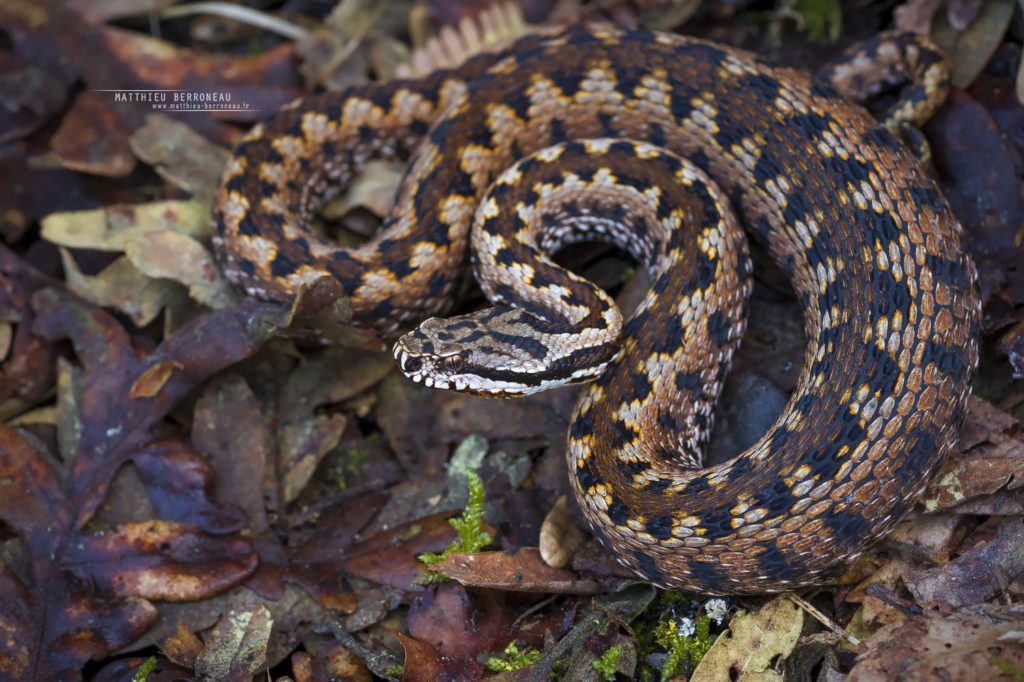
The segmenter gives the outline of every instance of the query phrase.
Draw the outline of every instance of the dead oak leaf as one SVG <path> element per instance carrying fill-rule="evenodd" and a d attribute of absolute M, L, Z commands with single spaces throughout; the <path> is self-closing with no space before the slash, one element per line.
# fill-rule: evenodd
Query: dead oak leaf
<path fill-rule="evenodd" d="M 896 679 L 911 681 L 942 679 L 1013 680 L 1019 677 L 1012 672 L 1024 669 L 1024 643 L 1005 635 L 1018 629 L 1024 618 L 1024 607 L 1017 605 L 1006 606 L 985 604 L 967 608 L 946 616 L 936 613 L 927 613 L 915 616 L 905 623 L 883 627 L 866 641 L 848 678 L 849 682 L 880 682 Z"/>
<path fill-rule="evenodd" d="M 164 340 L 153 352 L 140 359 L 124 329 L 108 314 L 84 304 L 67 294 L 50 289 L 36 293 L 32 302 L 38 317 L 33 329 L 50 342 L 69 337 L 82 366 L 70 370 L 70 383 L 60 404 L 64 433 L 64 460 L 73 463 L 69 484 L 76 500 L 80 500 L 76 525 L 80 527 L 89 520 L 106 494 L 107 486 L 116 470 L 149 441 L 151 429 L 194 387 L 220 370 L 251 355 L 287 321 L 281 307 L 254 302 L 198 318 Z M 132 398 L 132 387 L 150 371 L 160 375 L 159 388 L 148 397 Z M 157 368 L 170 366 L 177 368 L 166 377 Z"/>
<path fill-rule="evenodd" d="M 596 594 L 607 590 L 609 586 L 600 581 L 581 577 L 573 571 L 549 566 L 544 562 L 537 548 L 522 548 L 511 554 L 499 551 L 482 552 L 473 554 L 451 554 L 440 562 L 431 565 L 431 569 L 468 586 L 515 591 L 563 594 Z"/>

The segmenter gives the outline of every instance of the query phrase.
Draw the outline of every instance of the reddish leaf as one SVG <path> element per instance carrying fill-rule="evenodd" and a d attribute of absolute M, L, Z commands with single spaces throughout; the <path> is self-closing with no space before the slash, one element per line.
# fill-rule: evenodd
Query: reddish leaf
<path fill-rule="evenodd" d="M 402 678 L 404 682 L 434 682 L 438 680 L 444 680 L 452 682 L 474 681 L 483 678 L 483 671 L 480 665 L 473 660 L 462 659 L 456 660 L 441 657 L 435 649 L 429 645 L 395 631 L 394 635 L 402 645 L 405 655 L 403 666 L 405 671 Z"/>
<path fill-rule="evenodd" d="M 134 641 L 151 626 L 157 616 L 155 608 L 147 601 L 137 598 L 104 600 L 84 595 L 82 587 L 55 571 L 45 583 L 28 588 L 5 566 L 0 566 L 0 632 L 17 633 L 17 637 L 0 638 L 0 678 L 15 680 L 71 680 L 80 678 L 82 666 L 91 659 L 100 660 Z"/>
<path fill-rule="evenodd" d="M 71 485 L 75 499 L 81 500 L 77 520 L 79 527 L 89 520 L 104 497 L 111 478 L 119 466 L 144 445 L 152 429 L 186 393 L 212 374 L 251 355 L 285 322 L 285 313 L 280 307 L 261 303 L 251 303 L 202 316 L 179 330 L 144 359 L 140 359 L 130 344 L 127 334 L 111 316 L 66 294 L 51 289 L 37 293 L 33 300 L 38 315 L 35 331 L 51 341 L 61 338 L 70 338 L 83 367 L 72 374 L 77 442 L 73 452 L 65 453 L 65 458 L 73 462 L 73 478 Z M 151 398 L 130 398 L 131 388 L 142 374 L 169 363 L 177 367 Z"/>
<path fill-rule="evenodd" d="M 34 291 L 57 283 L 33 268 L 4 246 L 0 244 L 0 321 L 13 323 L 17 325 L 10 351 L 0 366 L 0 418 L 16 414 L 25 408 L 45 399 L 52 389 L 55 378 L 54 365 L 54 352 L 52 346 L 30 332 L 35 316 L 29 304 Z M 2 232 L 4 216 L 0 215 L 0 232 Z M 0 183 L 0 193 L 7 184 Z M 0 164 L 0 175 L 3 168 Z"/>
<path fill-rule="evenodd" d="M 191 601 L 213 596 L 241 582 L 255 571 L 258 560 L 249 542 L 239 538 L 229 538 L 207 535 L 195 527 L 167 521 L 145 521 L 124 524 L 107 531 L 88 536 L 82 536 L 65 551 L 60 563 L 84 580 L 91 581 L 112 593 L 122 596 L 129 595 L 171 601 Z"/>
<path fill-rule="evenodd" d="M 575 572 L 549 566 L 543 562 L 537 548 L 521 548 L 513 554 L 497 551 L 468 554 L 453 554 L 430 568 L 465 585 L 526 592 L 547 592 L 565 594 L 593 594 L 607 590 L 609 586 L 596 580 L 580 578 Z"/>
<path fill-rule="evenodd" d="M 132 462 L 146 486 L 147 492 L 161 519 L 178 521 L 194 524 L 206 532 L 217 534 L 234 532 L 243 526 L 244 520 L 240 511 L 233 507 L 218 506 L 212 498 L 214 479 L 210 463 L 192 448 L 180 440 L 164 440 L 149 445 L 132 455 Z"/>
<path fill-rule="evenodd" d="M 425 517 L 376 534 L 351 549 L 349 558 L 345 561 L 346 570 L 353 575 L 380 584 L 389 585 L 408 592 L 418 592 L 425 589 L 416 582 L 426 574 L 426 568 L 416 557 L 422 552 L 440 552 L 456 538 L 455 532 L 448 522 L 452 513 L 441 513 Z M 495 530 L 486 524 L 484 528 L 493 534 Z"/>

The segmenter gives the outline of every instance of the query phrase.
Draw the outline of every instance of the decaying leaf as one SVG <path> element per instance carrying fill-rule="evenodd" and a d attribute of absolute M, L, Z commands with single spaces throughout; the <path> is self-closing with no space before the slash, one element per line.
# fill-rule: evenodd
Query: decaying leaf
<path fill-rule="evenodd" d="M 739 612 L 730 621 L 728 631 L 721 635 L 694 670 L 691 681 L 700 682 L 739 680 L 782 680 L 781 666 L 776 667 L 779 659 L 788 656 L 797 643 L 803 624 L 803 611 L 794 603 L 784 597 L 777 597 L 754 613 Z"/>
<path fill-rule="evenodd" d="M 196 672 L 205 679 L 243 682 L 251 679 L 265 663 L 267 646 L 273 622 L 270 612 L 262 605 L 250 609 L 235 610 L 225 615 L 213 629 L 196 662 Z"/>
<path fill-rule="evenodd" d="M 42 237 L 54 243 L 66 247 L 107 251 L 123 252 L 130 237 L 142 233 L 169 230 L 201 240 L 210 233 L 210 216 L 209 205 L 198 201 L 169 200 L 131 206 L 112 206 L 102 209 L 49 214 L 42 221 Z"/>
<path fill-rule="evenodd" d="M 146 117 L 146 123 L 132 134 L 130 141 L 133 152 L 143 161 L 152 166 L 165 179 L 203 201 L 210 201 L 215 193 L 218 179 L 227 161 L 228 153 L 226 149 L 211 142 L 183 123 L 160 114 L 152 114 Z"/>
<path fill-rule="evenodd" d="M 138 270 L 148 277 L 172 279 L 186 286 L 193 299 L 213 309 L 222 309 L 238 301 L 238 297 L 222 274 L 211 253 L 193 237 L 173 230 L 156 230 L 127 235 L 124 245 L 125 255 Z"/>
<path fill-rule="evenodd" d="M 932 569 L 914 572 L 906 576 L 907 585 L 919 603 L 932 602 L 942 602 L 956 608 L 979 603 L 1001 592 L 1024 572 L 1024 520 L 1012 519 L 1002 523 L 996 536 L 981 547 L 967 551 L 950 563 Z"/>
<path fill-rule="evenodd" d="M 516 591 L 574 594 L 593 594 L 608 588 L 597 581 L 580 577 L 574 572 L 549 566 L 543 562 L 536 548 L 522 548 L 512 554 L 501 552 L 482 552 L 475 554 L 452 554 L 439 563 L 431 565 L 431 569 L 447 576 L 465 585 Z"/>
<path fill-rule="evenodd" d="M 1019 671 L 1024 670 L 1024 644 L 1005 635 L 1019 628 L 1024 619 L 1024 610 L 1021 606 L 979 605 L 948 615 L 932 612 L 915 616 L 904 624 L 896 624 L 882 628 L 867 641 L 847 679 L 851 682 L 881 682 L 894 679 L 913 680 L 947 679 L 1014 680 L 1019 678 Z"/>
<path fill-rule="evenodd" d="M 71 291 L 96 305 L 115 309 L 129 316 L 136 327 L 142 328 L 154 321 L 174 295 L 173 285 L 144 276 L 127 258 L 120 257 L 96 275 L 91 276 L 82 274 L 69 251 L 62 247 L 60 251 L 68 287 Z"/>

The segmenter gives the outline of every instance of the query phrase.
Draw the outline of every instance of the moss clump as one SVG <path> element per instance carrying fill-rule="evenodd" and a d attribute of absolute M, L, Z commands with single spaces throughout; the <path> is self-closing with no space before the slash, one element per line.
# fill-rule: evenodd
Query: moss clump
<path fill-rule="evenodd" d="M 693 619 L 678 620 L 674 618 L 665 619 L 655 628 L 655 637 L 658 644 L 665 648 L 668 654 L 661 672 L 661 680 L 666 681 L 683 673 L 683 666 L 688 663 L 691 667 L 695 667 L 711 647 L 714 639 L 710 633 L 711 618 L 702 614 Z"/>
<path fill-rule="evenodd" d="M 531 666 L 542 658 L 542 652 L 538 650 L 532 650 L 520 651 L 515 642 L 511 642 L 504 650 L 504 658 L 498 657 L 489 657 L 485 664 L 488 670 L 494 673 L 516 671 Z"/>
<path fill-rule="evenodd" d="M 592 662 L 592 666 L 600 673 L 606 682 L 613 682 L 616 675 L 618 663 L 623 652 L 622 645 L 616 645 L 611 647 L 602 654 L 601 658 Z"/>

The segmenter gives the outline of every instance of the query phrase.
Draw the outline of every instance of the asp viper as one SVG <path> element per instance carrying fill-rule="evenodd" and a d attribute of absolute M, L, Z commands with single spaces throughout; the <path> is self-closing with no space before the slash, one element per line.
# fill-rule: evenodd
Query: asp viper
<path fill-rule="evenodd" d="M 474 272 L 495 308 L 447 320 L 429 319 L 394 346 L 402 372 L 427 386 L 511 396 L 598 377 L 582 391 L 569 431 L 570 484 L 595 534 L 618 559 L 654 584 L 709 593 L 771 592 L 826 581 L 905 514 L 957 437 L 977 362 L 980 309 L 974 266 L 961 246 L 961 229 L 940 193 L 893 131 L 928 117 L 945 96 L 949 66 L 925 40 L 887 33 L 842 56 L 818 79 L 740 50 L 678 35 L 592 26 L 523 38 L 508 49 L 417 80 L 360 86 L 298 100 L 251 130 L 229 161 L 216 204 L 216 247 L 229 278 L 260 298 L 290 300 L 302 284 L 326 275 L 341 282 L 359 322 L 393 338 L 399 328 L 449 310 L 472 232 Z M 808 345 L 798 386 L 779 419 L 756 444 L 729 462 L 700 469 L 700 454 L 712 428 L 712 408 L 744 326 L 751 271 L 741 221 L 788 274 L 802 306 Z M 304 228 L 330 189 L 350 180 L 370 157 L 401 158 L 412 155 L 393 209 L 376 235 L 358 248 L 341 248 Z M 651 269 L 653 286 L 626 323 L 605 292 L 553 263 L 547 254 L 582 238 L 613 241 Z M 842 95 L 865 97 L 893 84 L 898 75 L 911 81 L 880 122 Z"/>

